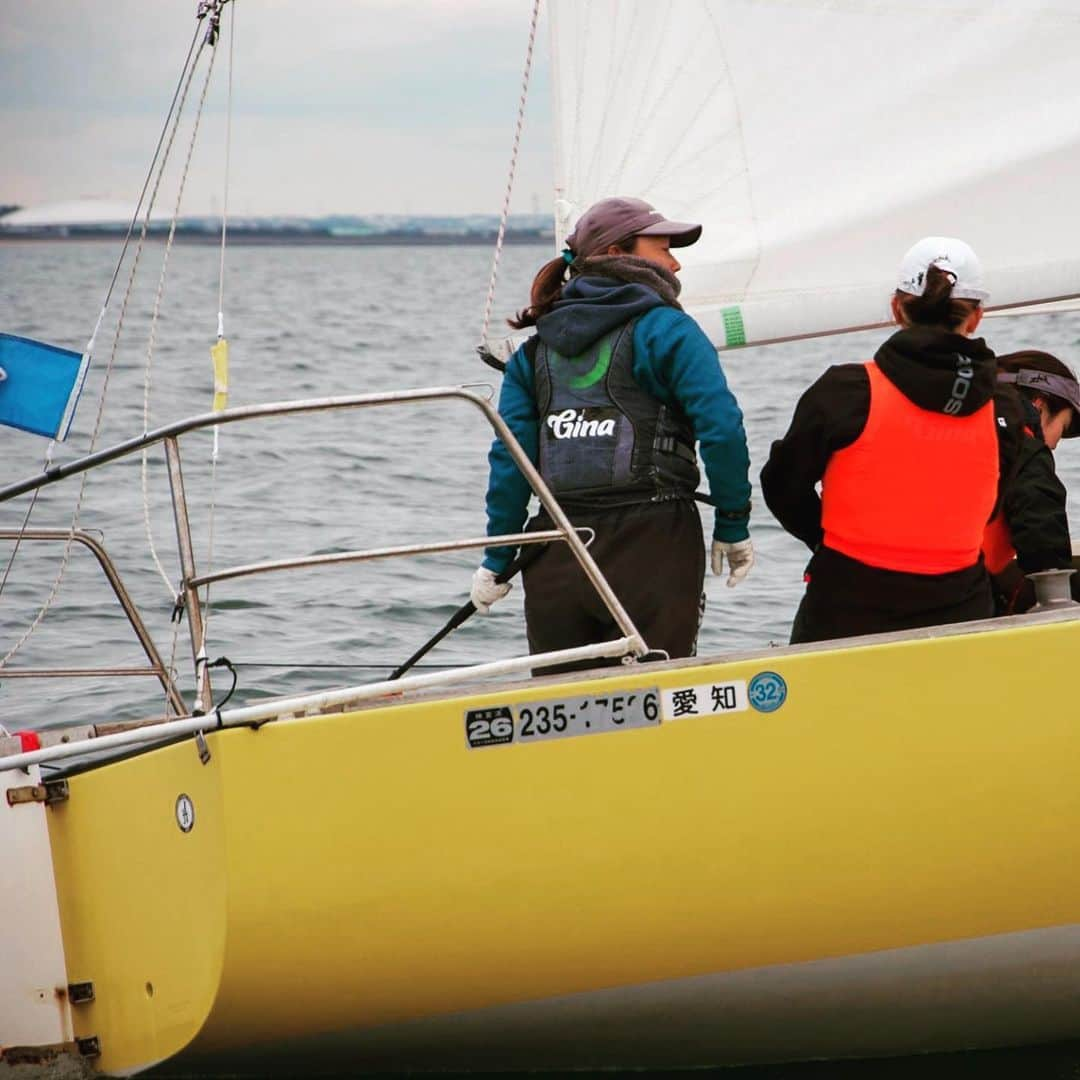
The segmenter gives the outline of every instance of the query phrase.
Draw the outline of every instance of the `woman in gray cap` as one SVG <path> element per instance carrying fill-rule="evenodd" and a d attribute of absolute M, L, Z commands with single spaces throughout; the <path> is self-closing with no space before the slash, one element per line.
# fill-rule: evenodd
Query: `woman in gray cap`
<path fill-rule="evenodd" d="M 670 221 L 640 198 L 609 198 L 595 204 L 580 219 L 561 256 L 542 267 L 534 280 L 529 304 L 509 325 L 537 330 L 508 361 L 498 410 L 576 526 L 596 531 L 591 553 L 650 647 L 678 658 L 694 654 L 704 571 L 704 544 L 694 495 L 699 479 L 695 446 L 699 446 L 715 511 L 711 567 L 719 575 L 727 558 L 729 587 L 738 584 L 751 569 L 749 458 L 741 413 L 720 368 L 715 348 L 678 303 L 680 266 L 670 249 L 692 245 L 701 236 L 701 225 Z M 565 544 L 550 544 L 524 570 L 525 610 L 530 650 L 537 653 L 618 638 L 620 632 Z M 491 447 L 487 500 L 488 536 L 520 531 L 527 517 L 531 490 L 500 440 Z M 485 613 L 511 587 L 494 579 L 513 560 L 515 548 L 491 547 L 474 576 L 471 599 Z M 529 527 L 551 528 L 543 511 Z"/>
<path fill-rule="evenodd" d="M 999 383 L 1014 385 L 1023 411 L 1022 433 L 1015 463 L 1006 476 L 998 509 L 983 535 L 983 556 L 993 584 L 996 614 L 1019 614 L 1033 607 L 1037 597 L 1028 573 L 1072 567 L 1072 550 L 1066 508 L 1066 490 L 1056 474 L 1053 454 L 1062 438 L 1080 437 L 1080 385 L 1067 365 L 1053 354 L 1037 350 L 1025 350 L 997 357 Z M 1072 578 L 1074 600 L 1080 595 L 1080 582 Z"/>

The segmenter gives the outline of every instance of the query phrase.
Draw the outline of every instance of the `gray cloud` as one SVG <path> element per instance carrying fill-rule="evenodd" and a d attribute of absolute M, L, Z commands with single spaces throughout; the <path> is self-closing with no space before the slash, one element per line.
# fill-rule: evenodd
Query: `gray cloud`
<path fill-rule="evenodd" d="M 376 0 L 359 4 L 343 0 L 235 0 L 235 52 L 231 204 L 239 213 L 496 212 L 502 204 L 532 0 Z M 0 178 L 0 202 L 39 203 L 91 195 L 132 200 L 138 193 L 195 26 L 195 2 L 118 0 L 103 5 L 82 0 L 35 0 L 34 4 L 4 4 L 0 62 L 0 143 L 5 149 Z M 550 117 L 546 29 L 541 27 L 514 210 L 551 205 Z M 228 44 L 219 50 L 185 210 L 198 213 L 221 205 Z"/>

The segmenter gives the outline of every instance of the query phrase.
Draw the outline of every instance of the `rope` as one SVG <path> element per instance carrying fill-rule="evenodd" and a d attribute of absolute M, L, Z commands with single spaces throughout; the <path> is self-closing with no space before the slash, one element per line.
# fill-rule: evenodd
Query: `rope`
<path fill-rule="evenodd" d="M 173 619 L 173 628 L 169 662 L 166 670 L 170 679 L 175 683 L 177 673 L 175 664 L 177 647 L 179 638 L 180 624 L 180 619 Z M 164 694 L 164 710 L 163 714 L 165 718 L 169 718 L 171 701 L 167 691 Z"/>
<path fill-rule="evenodd" d="M 119 258 L 114 269 L 106 295 L 92 332 L 84 351 L 89 357 L 93 356 L 97 335 L 111 299 L 147 189 L 153 174 L 170 121 L 188 69 L 200 30 L 198 23 L 189 46 L 167 115 L 162 127 L 152 160 L 142 187 L 137 205 L 127 229 Z M 28 526 L 40 489 L 35 492 L 20 528 L 20 533 L 7 563 L 0 585 L 0 597 L 2 595 L 23 536 Z M 53 439 L 47 449 L 42 471 L 47 470 L 52 463 L 55 444 Z M 0 662 L 1 667 L 13 653 L 9 653 Z"/>
<path fill-rule="evenodd" d="M 533 56 L 540 4 L 540 0 L 534 0 L 531 18 L 527 50 L 507 184 L 497 237 L 480 338 L 480 349 L 487 351 L 488 337 L 497 279 L 500 258 L 504 240 L 518 157 Z"/>
<path fill-rule="evenodd" d="M 143 405 L 144 435 L 149 430 L 152 363 L 160 312 L 168 266 L 186 183 L 216 56 L 216 49 L 212 49 L 195 115 L 186 156 L 180 180 L 166 244 L 152 313 L 144 375 L 144 400 Z M 144 448 L 141 455 L 141 471 L 144 525 L 152 559 L 173 600 L 176 596 L 169 578 L 161 563 L 153 539 L 149 507 L 148 478 L 148 450 Z"/>
<path fill-rule="evenodd" d="M 224 337 L 224 323 L 223 316 L 225 281 L 225 260 L 231 151 L 231 134 L 233 103 L 233 85 L 235 22 L 235 9 L 230 13 L 229 28 L 229 58 L 227 88 L 225 165 L 224 180 L 222 222 L 219 274 L 218 311 L 218 339 Z"/>
<path fill-rule="evenodd" d="M 220 249 L 217 330 L 218 343 L 224 339 L 225 260 L 230 182 L 231 136 L 233 105 L 234 44 L 235 40 L 235 5 L 229 16 L 229 55 L 227 85 L 225 161 L 223 188 L 221 242 Z M 216 512 L 216 493 L 217 465 L 219 457 L 219 427 L 215 425 L 213 429 L 213 441 L 211 459 L 210 498 L 208 517 L 208 535 L 206 560 L 208 571 L 213 570 L 214 531 Z M 211 585 L 205 586 L 205 605 L 203 617 L 203 632 L 200 650 L 205 651 L 212 608 L 211 601 Z M 216 374 L 215 370 L 215 395 L 216 391 Z"/>
<path fill-rule="evenodd" d="M 180 82 L 181 88 L 178 107 L 175 93 L 164 128 L 169 129 L 169 120 L 172 119 L 171 131 L 157 170 L 157 175 L 145 213 L 122 304 L 99 396 L 98 408 L 87 452 L 92 453 L 97 443 L 103 420 L 109 381 L 114 367 L 127 308 L 131 295 L 140 256 L 144 246 L 150 219 L 189 89 L 206 41 L 205 36 L 192 57 L 190 48 Z M 36 630 L 54 602 L 64 578 L 74 544 L 74 535 L 78 528 L 89 472 L 83 472 L 74 507 L 68 539 L 64 546 L 59 569 L 48 596 L 35 617 L 18 640 L 0 659 L 0 671 L 4 668 Z M 102 311 L 102 317 L 120 268 L 119 262 Z M 145 193 L 145 185 L 136 212 L 137 218 Z M 160 138 L 155 157 L 159 156 L 161 144 Z M 200 8 L 199 20 L 206 13 Z M 128 234 L 133 230 L 134 220 Z"/>
<path fill-rule="evenodd" d="M 138 202 L 124 238 L 121 253 L 114 271 L 98 321 L 99 326 L 112 295 L 136 223 L 162 147 L 182 86 L 186 95 L 185 77 L 192 62 L 192 55 L 199 37 L 202 14 L 197 17 L 196 26 L 181 73 L 155 148 L 154 154 L 140 193 Z M 96 326 L 92 340 L 98 331 Z M 197 64 L 198 53 L 193 63 Z M 199 54 L 202 48 L 200 44 Z"/>

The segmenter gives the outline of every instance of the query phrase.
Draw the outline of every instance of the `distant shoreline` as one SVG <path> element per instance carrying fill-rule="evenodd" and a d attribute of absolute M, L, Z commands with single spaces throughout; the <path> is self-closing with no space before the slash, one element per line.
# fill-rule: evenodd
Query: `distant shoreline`
<path fill-rule="evenodd" d="M 227 232 L 226 246 L 318 246 L 341 247 L 370 246 L 494 246 L 497 233 L 423 233 L 410 231 L 362 234 L 240 229 Z M 45 229 L 22 232 L 9 232 L 0 227 L 0 244 L 36 243 L 111 242 L 123 241 L 127 229 L 112 230 L 67 228 L 62 230 Z M 554 237 L 536 232 L 507 232 L 503 242 L 508 245 L 554 246 Z M 177 231 L 173 243 L 189 245 L 216 246 L 221 244 L 221 234 L 199 231 Z M 167 238 L 167 232 L 153 230 L 146 235 L 148 240 L 160 242 Z"/>

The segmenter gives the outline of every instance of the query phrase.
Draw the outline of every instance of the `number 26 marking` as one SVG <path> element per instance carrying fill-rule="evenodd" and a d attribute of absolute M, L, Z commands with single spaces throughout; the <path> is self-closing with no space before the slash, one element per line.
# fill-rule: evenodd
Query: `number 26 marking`
<path fill-rule="evenodd" d="M 502 717 L 494 719 L 476 719 L 469 721 L 467 735 L 470 742 L 475 744 L 494 739 L 505 739 L 512 735 L 513 729 L 512 722 L 509 718 Z"/>

